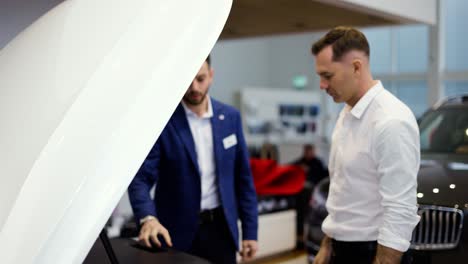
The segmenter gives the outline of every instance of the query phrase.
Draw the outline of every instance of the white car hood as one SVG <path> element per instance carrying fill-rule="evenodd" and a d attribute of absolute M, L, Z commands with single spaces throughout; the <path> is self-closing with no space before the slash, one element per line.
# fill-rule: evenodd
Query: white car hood
<path fill-rule="evenodd" d="M 211 0 L 189 1 L 165 0 L 68 0 L 46 14 L 20 34 L 0 52 L 0 239 L 0 258 L 2 263 L 81 263 L 176 107 L 190 83 L 214 45 L 228 17 L 232 0 Z"/>

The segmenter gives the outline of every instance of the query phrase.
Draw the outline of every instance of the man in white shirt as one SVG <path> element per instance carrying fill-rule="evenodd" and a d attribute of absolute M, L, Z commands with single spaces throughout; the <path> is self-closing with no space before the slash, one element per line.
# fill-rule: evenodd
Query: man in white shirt
<path fill-rule="evenodd" d="M 139 239 L 145 246 L 171 246 L 178 250 L 184 251 L 206 259 L 214 263 L 236 263 L 236 251 L 238 248 L 243 260 L 250 260 L 255 256 L 257 249 L 258 216 L 256 194 L 251 173 L 247 149 L 242 131 L 241 119 L 238 111 L 232 107 L 217 101 L 207 94 L 213 79 L 213 70 L 208 57 L 195 77 L 183 98 L 130 185 L 128 190 L 131 204 L 137 221 L 141 226 Z M 242 225 L 242 243 L 239 249 L 238 219 Z M 149 192 L 156 184 L 154 200 L 150 196 Z"/>
<path fill-rule="evenodd" d="M 416 120 L 410 109 L 393 95 L 384 89 L 380 81 L 373 79 L 369 64 L 370 51 L 368 41 L 362 32 L 350 27 L 335 27 L 313 45 L 312 52 L 316 60 L 316 71 L 320 78 L 320 88 L 328 93 L 336 103 L 346 103 L 337 121 L 333 132 L 329 166 L 330 174 L 330 189 L 326 206 L 329 214 L 322 224 L 322 229 L 326 235 L 314 262 L 315 264 L 330 263 L 408 263 L 408 258 L 403 253 L 408 250 L 413 229 L 418 223 L 416 192 L 417 184 L 416 180 L 420 161 L 419 132 Z"/>

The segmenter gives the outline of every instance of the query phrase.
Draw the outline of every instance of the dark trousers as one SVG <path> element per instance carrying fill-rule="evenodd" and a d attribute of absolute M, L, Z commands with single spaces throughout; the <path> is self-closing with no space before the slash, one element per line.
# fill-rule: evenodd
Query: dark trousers
<path fill-rule="evenodd" d="M 377 246 L 377 242 L 375 241 L 353 242 L 349 242 L 332 240 L 332 253 L 330 261 L 330 264 L 343 264 L 348 263 L 363 264 L 372 264 L 376 255 Z M 408 251 L 403 256 L 401 262 L 403 264 L 408 264 L 412 263 L 412 259 Z"/>
<path fill-rule="evenodd" d="M 191 254 L 205 259 L 215 264 L 236 264 L 236 247 L 224 216 L 222 208 L 220 207 L 216 209 L 202 212 L 200 216 L 199 228 L 196 235 L 195 239 L 189 252 Z"/>
<path fill-rule="evenodd" d="M 307 218 L 307 215 L 309 211 L 309 202 L 311 197 L 312 191 L 312 187 L 304 187 L 302 191 L 296 195 L 296 210 L 297 214 L 296 219 L 296 232 L 297 236 L 301 238 L 301 241 L 304 236 L 304 224 Z"/>

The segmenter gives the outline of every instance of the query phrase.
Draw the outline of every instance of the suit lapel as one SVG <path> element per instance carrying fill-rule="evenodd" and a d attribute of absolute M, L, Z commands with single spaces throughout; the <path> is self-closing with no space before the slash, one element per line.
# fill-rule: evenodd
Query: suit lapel
<path fill-rule="evenodd" d="M 199 172 L 199 170 L 196 153 L 195 145 L 188 121 L 183 107 L 180 103 L 174 113 L 174 119 L 173 119 L 176 130 L 186 149 L 192 162 Z"/>
<path fill-rule="evenodd" d="M 222 139 L 221 137 L 223 128 L 224 116 L 222 112 L 222 108 L 220 104 L 215 101 L 216 100 L 211 99 L 212 103 L 213 113 L 211 120 L 213 138 L 214 156 L 216 166 L 215 166 L 218 177 L 220 176 L 219 171 L 221 168 L 222 155 L 223 151 Z"/>

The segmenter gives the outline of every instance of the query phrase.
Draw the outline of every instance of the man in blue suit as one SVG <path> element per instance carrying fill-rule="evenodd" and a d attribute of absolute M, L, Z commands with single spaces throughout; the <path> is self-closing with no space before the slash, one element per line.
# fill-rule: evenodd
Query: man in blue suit
<path fill-rule="evenodd" d="M 256 195 L 250 168 L 248 154 L 243 134 L 240 115 L 238 111 L 209 97 L 208 91 L 213 79 L 213 73 L 209 56 L 200 69 L 183 98 L 130 185 L 128 190 L 131 203 L 135 216 L 141 226 L 139 240 L 150 248 L 152 243 L 159 247 L 164 243 L 175 248 L 209 260 L 214 263 L 236 263 L 236 252 L 239 248 L 239 238 L 237 220 L 241 219 L 243 240 L 240 251 L 243 261 L 253 258 L 258 248 L 257 242 L 258 216 Z M 154 200 L 150 197 L 150 190 L 156 184 Z M 158 234 L 165 240 L 159 241 Z"/>

